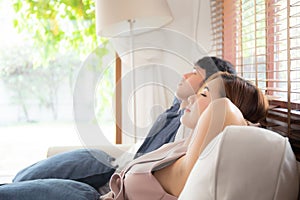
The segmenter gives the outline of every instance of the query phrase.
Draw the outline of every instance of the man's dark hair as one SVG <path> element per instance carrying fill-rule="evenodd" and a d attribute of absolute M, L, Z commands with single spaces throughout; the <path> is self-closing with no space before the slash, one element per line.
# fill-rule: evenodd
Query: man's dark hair
<path fill-rule="evenodd" d="M 219 71 L 227 72 L 231 74 L 236 74 L 236 72 L 234 66 L 228 61 L 215 57 L 209 57 L 207 56 L 202 58 L 196 62 L 195 66 L 198 66 L 206 71 L 206 75 L 205 80 L 206 80 L 213 74 Z"/>

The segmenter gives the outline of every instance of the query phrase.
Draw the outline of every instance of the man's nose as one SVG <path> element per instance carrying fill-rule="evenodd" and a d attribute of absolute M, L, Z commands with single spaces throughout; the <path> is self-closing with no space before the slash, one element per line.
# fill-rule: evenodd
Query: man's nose
<path fill-rule="evenodd" d="M 193 73 L 187 73 L 183 75 L 184 80 L 185 79 L 188 79 L 191 75 Z"/>

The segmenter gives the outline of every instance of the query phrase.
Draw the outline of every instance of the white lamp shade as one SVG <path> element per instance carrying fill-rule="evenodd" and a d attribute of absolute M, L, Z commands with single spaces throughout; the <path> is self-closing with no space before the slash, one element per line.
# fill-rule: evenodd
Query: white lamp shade
<path fill-rule="evenodd" d="M 166 0 L 95 0 L 96 9 L 96 31 L 98 35 L 106 37 L 115 37 L 130 36 L 130 31 L 129 20 L 134 21 L 133 34 L 137 34 L 145 32 L 150 30 L 159 28 L 167 24 L 173 20 L 172 16 Z"/>

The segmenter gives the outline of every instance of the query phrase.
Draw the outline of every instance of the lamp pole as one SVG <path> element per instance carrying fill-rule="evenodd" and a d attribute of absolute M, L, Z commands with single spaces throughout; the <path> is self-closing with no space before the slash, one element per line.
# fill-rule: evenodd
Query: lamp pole
<path fill-rule="evenodd" d="M 132 82 L 133 94 L 132 92 L 133 98 L 133 129 L 134 143 L 138 142 L 137 141 L 137 119 L 136 114 L 137 116 L 136 103 L 136 96 L 135 92 L 136 86 L 135 66 L 134 48 L 134 35 L 133 33 L 135 20 L 133 19 L 129 19 L 128 22 L 129 22 L 130 30 L 130 41 L 131 57 L 130 55 L 132 73 Z"/>

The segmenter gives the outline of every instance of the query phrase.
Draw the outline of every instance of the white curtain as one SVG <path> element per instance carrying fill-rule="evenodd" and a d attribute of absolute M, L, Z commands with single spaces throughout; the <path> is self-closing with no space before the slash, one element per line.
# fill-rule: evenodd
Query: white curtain
<path fill-rule="evenodd" d="M 173 100 L 177 85 L 183 73 L 192 70 L 193 63 L 202 57 L 211 54 L 212 44 L 212 38 L 210 12 L 210 0 L 167 0 L 174 19 L 172 22 L 163 28 L 140 35 L 133 36 L 133 51 L 131 51 L 130 38 L 115 38 L 111 40 L 122 61 L 122 105 L 123 143 L 132 143 L 142 139 L 148 132 L 157 116 L 166 109 L 171 106 Z M 133 98 L 135 94 L 136 106 L 136 132 L 138 140 L 134 140 L 133 117 L 132 106 Z M 133 72 L 135 75 L 135 89 L 132 88 L 132 82 Z M 132 62 L 131 55 L 134 51 L 134 63 Z M 131 69 L 134 64 L 134 73 Z"/>

